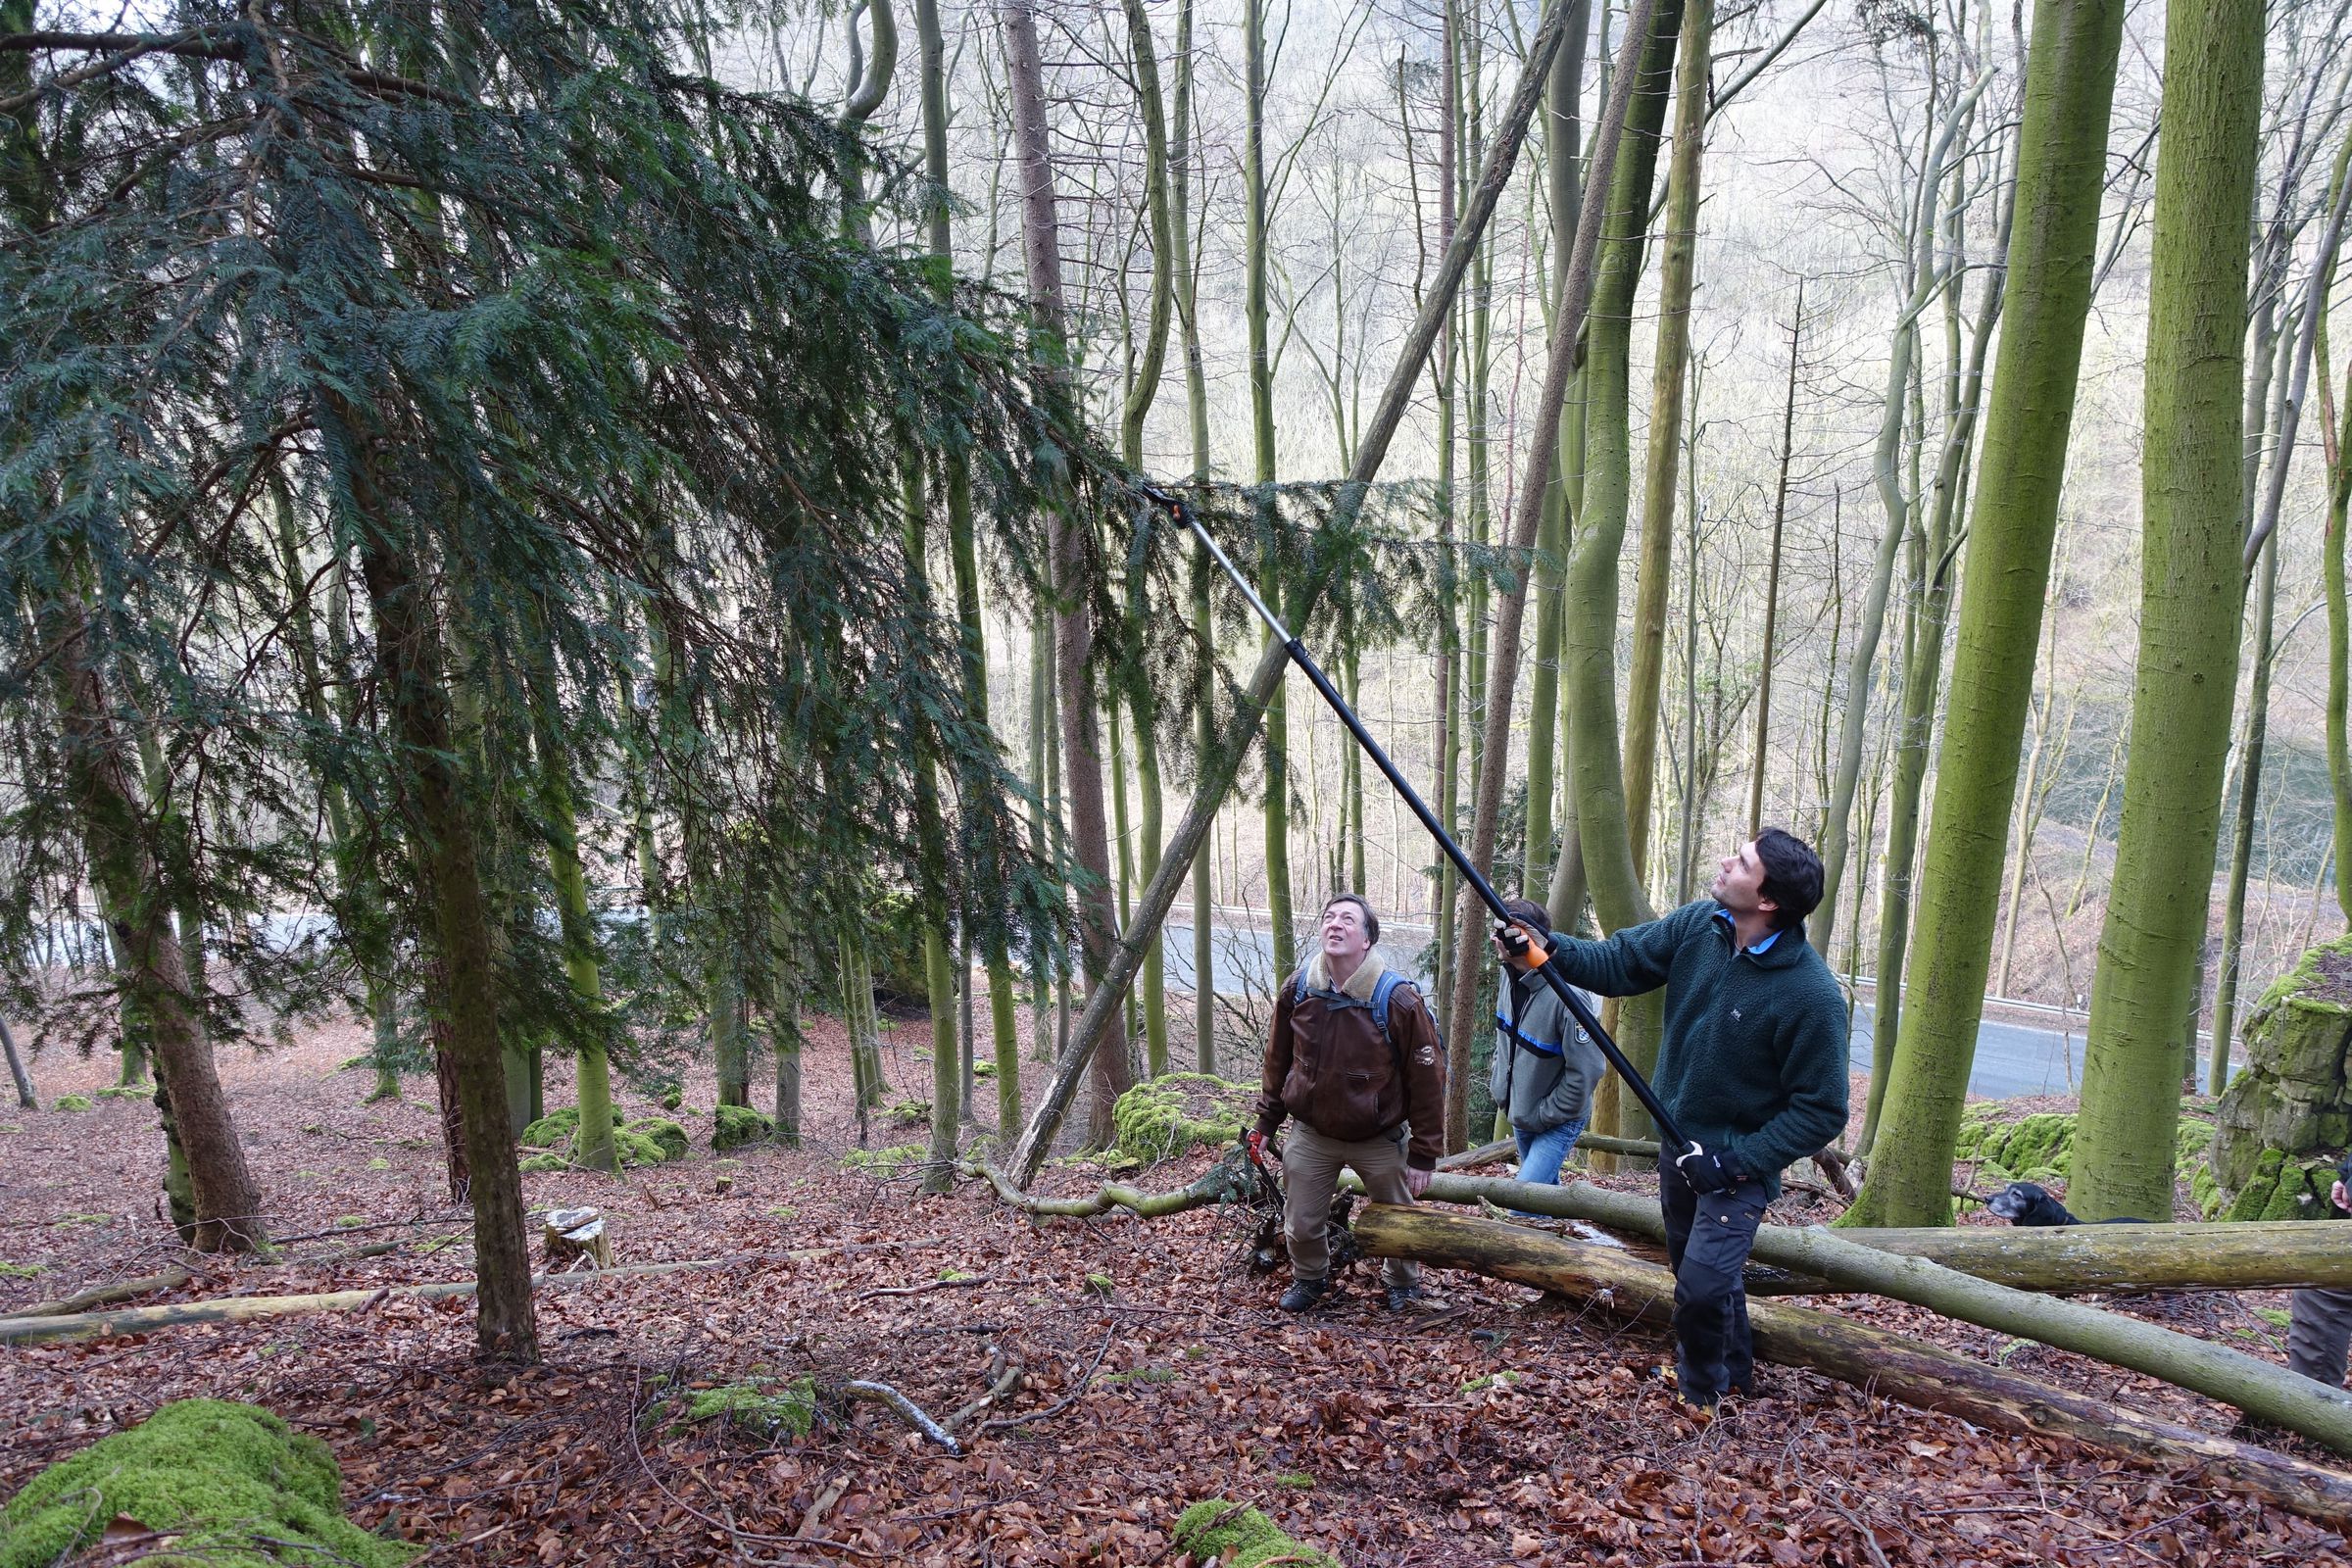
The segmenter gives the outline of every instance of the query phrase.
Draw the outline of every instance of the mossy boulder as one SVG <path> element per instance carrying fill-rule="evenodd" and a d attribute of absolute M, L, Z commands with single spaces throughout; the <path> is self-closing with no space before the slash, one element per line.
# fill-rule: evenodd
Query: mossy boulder
<path fill-rule="evenodd" d="M 655 1163 L 685 1158 L 690 1150 L 690 1141 L 681 1123 L 669 1118 L 649 1116 L 630 1121 L 616 1131 L 616 1141 L 624 1135 L 629 1138 L 649 1142 L 658 1148 L 660 1152 L 650 1159 L 631 1159 L 624 1153 L 624 1160 L 629 1163 Z"/>
<path fill-rule="evenodd" d="M 2334 1166 L 2352 1138 L 2352 1085 L 2347 1082 L 2348 1056 L 2352 1056 L 2352 935 L 2307 951 L 2294 969 L 2272 984 L 2247 1015 L 2242 1034 L 2244 1063 L 2217 1105 L 2205 1179 L 2191 1184 L 2206 1213 L 2226 1219 L 2318 1219 L 2329 1216 L 2327 1197 Z"/>
<path fill-rule="evenodd" d="M 1248 1126 L 1255 1099 L 1255 1089 L 1201 1073 L 1173 1073 L 1139 1083 L 1117 1100 L 1113 1114 L 1119 1152 L 1135 1159 L 1151 1160 L 1174 1157 L 1200 1147 L 1217 1148 L 1233 1144 Z"/>
<path fill-rule="evenodd" d="M 581 1114 L 576 1106 L 565 1106 L 530 1123 L 524 1130 L 520 1140 L 522 1145 L 537 1149 L 559 1152 L 568 1149 L 576 1136 Z"/>
<path fill-rule="evenodd" d="M 748 1106 L 722 1104 L 715 1107 L 712 1147 L 715 1152 L 765 1142 L 772 1136 L 773 1124 L 769 1117 Z"/>
<path fill-rule="evenodd" d="M 1177 1518 L 1173 1534 L 1174 1544 L 1200 1563 L 1221 1563 L 1227 1568 L 1253 1568 L 1272 1561 L 1325 1568 L 1341 1568 L 1336 1558 L 1308 1547 L 1288 1535 L 1256 1508 L 1241 1507 L 1223 1498 L 1208 1498 L 1192 1504 Z"/>
<path fill-rule="evenodd" d="M 53 1108 L 58 1111 L 71 1112 L 85 1112 L 94 1109 L 94 1102 L 90 1097 L 77 1094 L 70 1094 L 60 1097 L 54 1102 Z"/>
<path fill-rule="evenodd" d="M 160 1534 L 144 1558 L 205 1564 L 207 1568 L 261 1568 L 289 1563 L 394 1568 L 415 1558 L 423 1548 L 374 1536 L 350 1523 L 341 1513 L 339 1469 L 325 1445 L 253 1405 L 191 1398 L 166 1405 L 139 1426 L 111 1435 L 34 1476 L 0 1511 L 0 1568 L 47 1568 L 114 1532 L 139 1528 Z"/>

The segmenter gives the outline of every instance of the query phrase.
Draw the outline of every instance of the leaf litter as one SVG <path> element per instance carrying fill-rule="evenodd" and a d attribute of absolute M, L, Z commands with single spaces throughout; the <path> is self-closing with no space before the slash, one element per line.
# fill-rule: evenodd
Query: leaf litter
<path fill-rule="evenodd" d="M 1354 1565 L 1778 1566 L 2351 1564 L 2343 1535 L 2200 1483 L 2054 1441 L 1982 1430 L 1792 1368 L 1762 1368 L 1763 1396 L 1704 1429 L 1674 1413 L 1665 1339 L 1473 1274 L 1429 1271 L 1432 1310 L 1392 1317 L 1366 1262 L 1332 1305 L 1296 1319 L 1274 1308 L 1279 1283 L 1245 1271 L 1249 1222 L 1237 1212 L 1031 1222 L 968 1181 L 948 1198 L 919 1197 L 912 1169 L 886 1180 L 840 1165 L 856 1137 L 845 1044 L 832 1020 L 812 1017 L 804 1060 L 807 1145 L 709 1154 L 705 1110 L 693 1158 L 612 1179 L 576 1171 L 524 1177 L 533 1210 L 591 1202 L 609 1215 L 622 1264 L 760 1254 L 716 1268 L 602 1280 L 538 1296 L 542 1365 L 489 1369 L 473 1363 L 470 1302 L 384 1298 L 366 1309 L 13 1349 L 0 1358 L 0 1490 L 173 1398 L 207 1396 L 260 1402 L 333 1448 L 355 1521 L 427 1545 L 429 1564 L 1186 1564 L 1168 1533 L 1187 1504 L 1212 1496 L 1258 1508 L 1304 1544 Z M 222 1075 L 284 1245 L 278 1262 L 187 1255 L 159 1212 L 153 1108 L 114 1098 L 88 1112 L 18 1111 L 0 1123 L 0 1311 L 185 1261 L 197 1277 L 152 1301 L 365 1289 L 467 1277 L 467 1214 L 448 1201 L 428 1079 L 409 1084 L 426 1099 L 366 1106 L 354 1031 L 327 1029 L 267 1054 L 222 1058 Z M 1874 1298 L 1836 1297 L 1831 1308 L 2180 1422 L 2226 1432 L 2233 1413 L 2146 1378 Z M 2275 1293 L 2111 1301 L 2276 1359 Z M 817 1396 L 811 1431 L 690 1414 L 695 1395 L 739 1384 L 779 1390 L 806 1378 Z M 881 1403 L 843 1396 L 857 1380 L 886 1382 L 935 1419 L 971 1409 L 953 1456 Z M 102 1086 L 106 1061 L 39 1063 L 47 1096 Z M 1121 1177 L 1163 1189 L 1200 1173 L 1199 1154 Z M 1090 1191 L 1101 1170 L 1051 1168 L 1040 1190 Z M 894 1084 L 928 1081 L 903 1043 L 887 1058 Z M 1826 1218 L 1793 1186 L 1778 1220 Z M 549 1105 L 569 1100 L 561 1064 L 550 1060 Z M 686 1085 L 689 1105 L 713 1100 L 709 1076 Z M 344 1232 L 392 1250 L 360 1256 Z"/>

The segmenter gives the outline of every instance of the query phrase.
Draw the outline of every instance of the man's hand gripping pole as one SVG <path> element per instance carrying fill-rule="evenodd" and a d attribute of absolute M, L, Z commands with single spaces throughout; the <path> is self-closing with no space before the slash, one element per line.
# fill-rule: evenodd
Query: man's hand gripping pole
<path fill-rule="evenodd" d="M 1281 621 L 1200 523 L 1188 503 L 1180 495 L 1147 484 L 1141 492 L 1190 531 L 1238 588 L 1295 664 L 1303 673 L 1464 879 L 1505 928 L 1531 944 L 1532 972 L 1543 977 L 1659 1127 L 1664 1146 L 1684 1150 L 1673 1162 L 1704 1192 L 1714 1172 L 1702 1163 L 1721 1160 L 1682 1134 L 1644 1077 L 1615 1044 L 1594 1013 L 1552 962 L 1552 954 L 1528 929 L 1513 922 L 1502 900 L 1401 773 L 1300 642 Z"/>

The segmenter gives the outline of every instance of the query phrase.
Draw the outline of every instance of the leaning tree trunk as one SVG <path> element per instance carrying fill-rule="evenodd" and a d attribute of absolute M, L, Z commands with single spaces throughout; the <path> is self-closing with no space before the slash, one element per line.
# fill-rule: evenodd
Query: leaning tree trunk
<path fill-rule="evenodd" d="M 1079 891 L 1078 924 L 1089 1002 L 1104 991 L 1118 930 L 1113 900 L 1102 757 L 1090 671 L 1094 631 L 1089 590 L 1094 569 L 1088 547 L 1089 520 L 1064 508 L 1055 514 L 1052 551 L 1055 615 L 1055 670 L 1072 848 L 1089 884 Z M 1006 0 L 1000 8 L 1016 151 L 1021 166 L 1024 258 L 1039 340 L 1033 347 L 1048 404 L 1060 416 L 1071 409 L 1062 270 L 1056 226 L 1056 202 L 1046 114 L 1043 71 L 1032 0 Z M 1088 1139 L 1099 1148 L 1114 1140 L 1113 1105 L 1133 1081 L 1128 1043 L 1120 1026 L 1114 1050 L 1090 1053 L 1095 1070 Z"/>
<path fill-rule="evenodd" d="M 437 622 L 422 572 L 383 527 L 369 475 L 352 475 L 355 506 L 369 530 L 360 546 L 362 569 L 377 629 L 378 676 L 400 755 L 415 856 L 441 973 L 436 1001 L 443 1008 L 467 1169 L 479 1288 L 476 1327 L 478 1356 L 535 1363 L 538 1353 L 528 1243 L 502 1065 L 497 987 L 492 965 L 490 919 L 478 872 L 474 832 L 451 760 L 455 753 Z"/>
<path fill-rule="evenodd" d="M 1604 933 L 1652 918 L 1644 887 L 1644 849 L 1632 832 L 1618 727 L 1615 665 L 1622 551 L 1630 501 L 1630 345 L 1633 309 L 1643 262 L 1645 228 L 1682 12 L 1681 0 L 1661 0 L 1643 28 L 1630 28 L 1613 90 L 1630 90 L 1625 146 L 1607 163 L 1594 154 L 1592 189 L 1608 192 L 1583 385 L 1586 409 L 1584 505 L 1569 562 L 1561 658 L 1562 702 L 1572 716 L 1566 746 L 1585 876 L 1598 925 Z M 1655 1069 L 1660 998 L 1629 998 L 1616 1012 L 1618 1044 L 1642 1073 Z M 1601 1096 L 1598 1110 L 1616 1106 L 1614 1117 L 1595 1116 L 1595 1131 L 1643 1138 L 1652 1133 L 1647 1116 L 1610 1093 Z"/>
<path fill-rule="evenodd" d="M 83 606 L 61 595 L 47 599 L 40 609 L 41 641 L 54 652 L 51 663 L 69 784 L 89 862 L 89 870 L 121 965 L 120 982 L 147 1028 L 180 1146 L 186 1153 L 195 1223 L 192 1244 L 207 1251 L 246 1251 L 266 1242 L 260 1197 L 225 1099 L 172 924 L 172 903 L 152 852 L 115 710 L 92 643 Z"/>
<path fill-rule="evenodd" d="M 1976 1043 L 2024 724 L 2095 262 L 2108 128 L 2124 10 L 2122 0 L 2045 0 L 2034 9 L 2015 199 L 2020 217 L 2011 239 L 2003 339 L 1987 408 L 1980 483 L 1959 608 L 1959 627 L 1914 940 L 1916 953 L 1880 1131 L 1880 1152 L 1848 1222 L 1948 1225 L 1950 1161 Z"/>
<path fill-rule="evenodd" d="M 1756 1353 L 1762 1359 L 1810 1369 L 1856 1387 L 1998 1429 L 2071 1440 L 2136 1463 L 2184 1468 L 2323 1523 L 2338 1524 L 2352 1504 L 2352 1477 L 2136 1412 L 1831 1313 L 1760 1300 L 1749 1305 Z M 1663 1329 L 1674 1304 L 1674 1279 L 1667 1270 L 1605 1248 L 1555 1238 L 1525 1228 L 1435 1212 L 1423 1206 L 1371 1205 L 1355 1220 L 1356 1237 L 1370 1255 L 1410 1257 L 1434 1264 L 1469 1269 L 1571 1297 L 1616 1320 Z"/>
<path fill-rule="evenodd" d="M 2164 119 L 2156 176 L 2145 390 L 2140 636 L 2117 851 L 2093 987 L 2069 1202 L 2085 1218 L 2169 1219 L 2173 1208 L 2180 1018 L 2191 1006 L 2206 927 L 2234 695 L 2243 595 L 2241 501 L 2245 282 L 2263 81 L 2262 0 L 2173 0 L 2168 7 Z M 2284 474 L 2294 436 L 2295 400 L 2284 405 L 2272 489 Z"/>
<path fill-rule="evenodd" d="M 1006 1164 L 1022 1186 L 1035 1179 L 1074 1096 L 1079 1075 L 1117 1023 L 1122 999 L 1140 968 L 1145 948 L 1154 941 L 1187 869 L 1204 847 L 1216 808 L 1226 795 L 1267 702 L 1280 683 L 1290 659 L 1284 645 L 1268 640 L 1243 691 L 1235 716 L 1217 745 L 1204 748 L 1195 796 L 1169 844 L 1160 871 L 1138 897 L 1130 927 L 1115 946 L 1109 969 L 1096 989 L 1049 1086 Z M 1524 73 L 1489 155 L 1463 221 L 1421 303 L 1342 491 L 1341 523 L 1348 523 L 1384 462 L 1476 244 L 1510 174 L 1561 34 L 1561 16 L 1555 5 L 1533 40 Z M 1290 612 L 1302 622 L 1311 614 L 1327 583 L 1325 575 L 1309 575 L 1292 597 Z"/>
<path fill-rule="evenodd" d="M 0 1053 L 4 1053 L 13 1083 L 22 1108 L 34 1109 L 38 1107 L 37 1098 L 14 1038 L 8 1027 L 5 1017 L 0 1017 Z"/>

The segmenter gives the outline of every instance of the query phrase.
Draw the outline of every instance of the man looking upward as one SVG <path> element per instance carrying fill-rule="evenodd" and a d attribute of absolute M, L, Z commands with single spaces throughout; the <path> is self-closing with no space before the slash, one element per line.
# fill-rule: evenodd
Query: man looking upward
<path fill-rule="evenodd" d="M 1667 1152 L 1660 1165 L 1661 1202 L 1676 1284 L 1677 1385 L 1684 1402 L 1709 1412 L 1728 1390 L 1751 1395 L 1753 1367 L 1742 1271 L 1765 1206 L 1778 1194 L 1781 1169 L 1831 1145 L 1844 1129 L 1848 1107 L 1847 1018 L 1840 988 L 1806 939 L 1803 922 L 1821 897 L 1822 865 L 1810 846 L 1776 827 L 1722 859 L 1711 896 L 1598 941 L 1544 937 L 1526 926 L 1505 928 L 1538 948 L 1552 946 L 1549 963 L 1567 981 L 1601 995 L 1628 996 L 1665 988 L 1665 1015 L 1652 1085 L 1667 1111 L 1699 1151 Z"/>
<path fill-rule="evenodd" d="M 1413 985 L 1386 965 L 1376 951 L 1380 922 L 1360 895 L 1334 894 L 1321 912 L 1319 949 L 1300 972 L 1282 981 L 1263 1062 L 1257 1123 L 1247 1139 L 1253 1154 L 1263 1161 L 1266 1144 L 1288 1117 L 1296 1122 L 1284 1149 L 1285 1234 L 1295 1278 L 1279 1304 L 1294 1313 L 1313 1305 L 1330 1288 L 1329 1211 L 1343 1166 L 1355 1169 L 1373 1202 L 1408 1203 L 1426 1191 L 1443 1145 L 1442 1074 L 1436 1027 Z M 1418 1296 L 1418 1264 L 1392 1257 L 1382 1267 L 1389 1308 L 1401 1311 Z"/>

